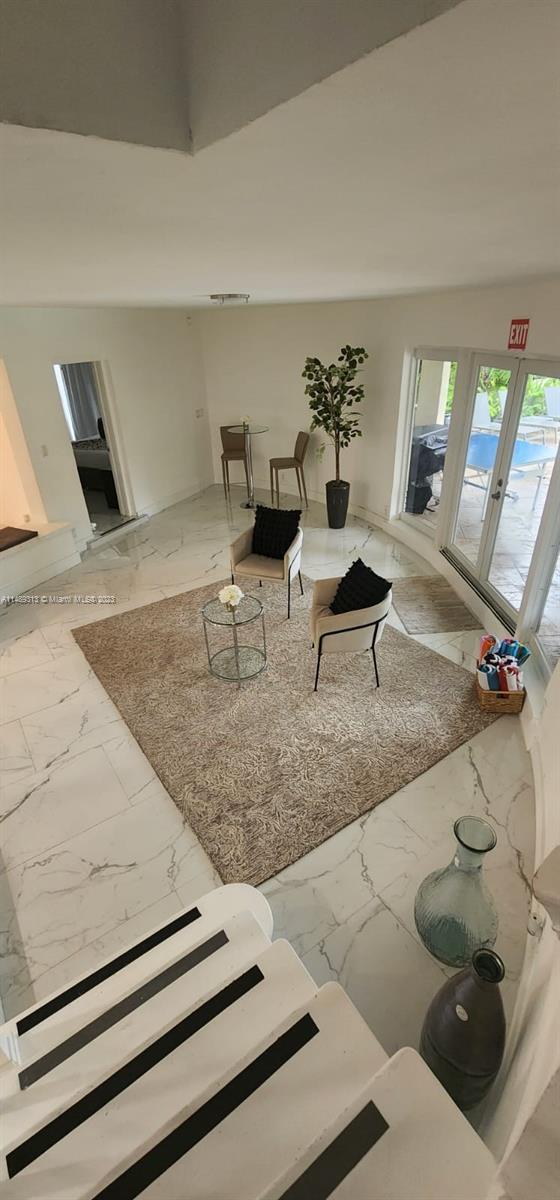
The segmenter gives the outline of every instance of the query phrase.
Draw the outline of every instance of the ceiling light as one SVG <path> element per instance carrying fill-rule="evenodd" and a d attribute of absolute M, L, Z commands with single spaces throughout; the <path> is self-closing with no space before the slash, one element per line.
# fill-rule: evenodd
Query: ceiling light
<path fill-rule="evenodd" d="M 234 304 L 248 304 L 250 296 L 248 293 L 215 293 L 210 295 L 210 300 L 217 305 Z"/>

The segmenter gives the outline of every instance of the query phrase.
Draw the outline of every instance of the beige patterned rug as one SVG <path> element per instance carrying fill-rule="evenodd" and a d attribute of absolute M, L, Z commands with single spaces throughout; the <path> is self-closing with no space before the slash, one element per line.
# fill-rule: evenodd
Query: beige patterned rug
<path fill-rule="evenodd" d="M 439 575 L 411 577 L 396 580 L 393 584 L 393 605 L 409 634 L 423 634 L 460 631 L 480 628 L 480 620 L 475 617 L 453 590 L 447 581 Z"/>
<path fill-rule="evenodd" d="M 494 720 L 477 708 L 471 674 L 388 626 L 377 651 L 381 688 L 375 691 L 371 655 L 324 656 L 318 693 L 313 693 L 315 655 L 310 646 L 308 619 L 311 585 L 307 580 L 306 596 L 292 599 L 292 619 L 287 622 L 285 589 L 271 583 L 255 590 L 265 605 L 269 665 L 262 675 L 238 688 L 209 676 L 200 611 L 205 602 L 216 595 L 220 584 L 188 592 L 74 630 L 73 635 L 184 817 L 194 829 L 224 882 L 241 881 L 257 884 L 269 878 L 404 786 Z"/>

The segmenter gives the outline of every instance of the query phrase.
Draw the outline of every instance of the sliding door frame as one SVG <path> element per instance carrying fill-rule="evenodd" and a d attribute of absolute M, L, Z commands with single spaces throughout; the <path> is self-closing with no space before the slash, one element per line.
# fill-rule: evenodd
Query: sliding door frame
<path fill-rule="evenodd" d="M 418 346 L 411 353 L 407 368 L 407 408 L 401 443 L 402 449 L 398 497 L 400 519 L 430 537 L 434 545 L 496 614 L 505 626 L 530 643 L 540 672 L 547 679 L 551 673 L 551 668 L 539 644 L 538 630 L 546 604 L 560 549 L 560 449 L 553 468 L 519 610 L 514 609 L 488 579 L 523 402 L 527 377 L 531 375 L 560 377 L 560 358 L 531 358 L 520 352 L 507 353 L 484 349 L 450 347 Z M 408 482 L 418 365 L 420 359 L 458 363 L 441 495 L 435 530 L 403 513 Z M 503 428 L 488 491 L 497 491 L 497 479 L 504 479 L 499 500 L 494 502 L 484 521 L 486 529 L 481 540 L 482 551 L 475 566 L 453 544 L 460 503 L 468 443 L 471 431 L 480 366 L 493 366 L 511 371 Z"/>

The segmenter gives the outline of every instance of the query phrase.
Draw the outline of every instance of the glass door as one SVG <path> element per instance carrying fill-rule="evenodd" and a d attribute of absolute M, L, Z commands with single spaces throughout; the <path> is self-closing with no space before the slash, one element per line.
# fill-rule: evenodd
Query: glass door
<path fill-rule="evenodd" d="M 550 364 L 508 359 L 495 356 L 476 356 L 474 363 L 467 427 L 464 431 L 458 476 L 455 486 L 456 505 L 451 517 L 453 533 L 445 552 L 476 585 L 505 623 L 515 626 L 522 603 L 533 555 L 538 546 L 541 521 L 546 510 L 552 473 L 557 473 L 556 463 L 560 441 L 560 380 L 551 373 Z"/>
<path fill-rule="evenodd" d="M 503 484 L 496 482 L 503 495 L 496 505 L 495 528 L 485 564 L 488 582 L 513 613 L 519 613 L 559 448 L 560 418 L 560 379 L 534 370 L 532 365 L 521 363 L 517 383 L 514 428 L 503 464 Z"/>
<path fill-rule="evenodd" d="M 496 467 L 501 456 L 501 440 L 506 429 L 514 392 L 518 366 L 517 362 L 492 356 L 483 358 L 477 356 L 474 362 L 468 423 L 464 434 L 453 524 L 454 529 L 450 549 L 463 561 L 468 573 L 481 579 L 490 522 L 493 515 L 491 497 L 498 487 L 493 485 L 497 475 Z"/>

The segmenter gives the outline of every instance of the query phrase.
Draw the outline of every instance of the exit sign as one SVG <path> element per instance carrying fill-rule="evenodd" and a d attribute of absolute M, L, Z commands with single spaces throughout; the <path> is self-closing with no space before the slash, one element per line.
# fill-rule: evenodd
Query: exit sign
<path fill-rule="evenodd" d="M 527 340 L 529 327 L 529 318 L 518 318 L 511 321 L 509 334 L 508 349 L 519 350 L 525 350 L 527 344 Z"/>

